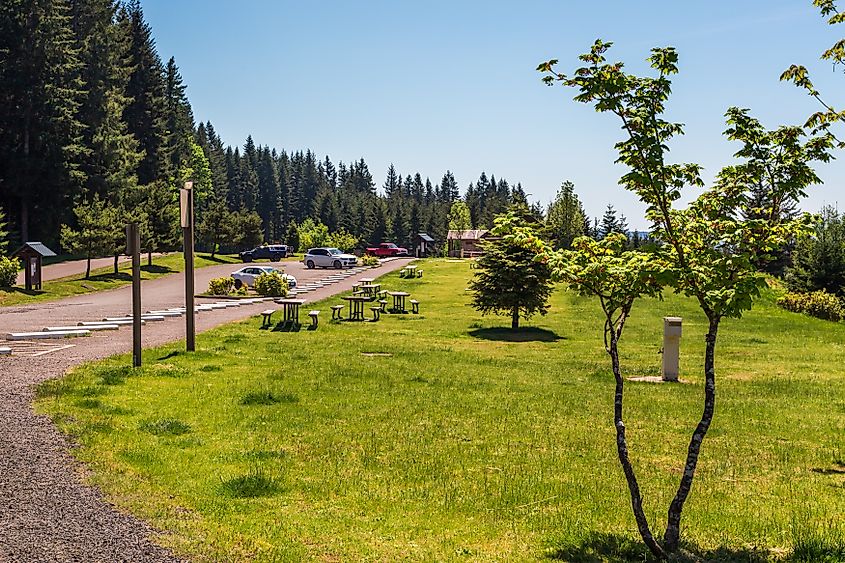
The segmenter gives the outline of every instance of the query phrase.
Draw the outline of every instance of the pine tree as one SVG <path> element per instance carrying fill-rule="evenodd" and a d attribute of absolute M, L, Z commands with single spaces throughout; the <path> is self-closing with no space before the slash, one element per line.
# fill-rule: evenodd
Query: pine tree
<path fill-rule="evenodd" d="M 178 170 L 183 167 L 190 156 L 191 147 L 188 141 L 194 134 L 194 123 L 192 109 L 185 93 L 186 89 L 174 58 L 172 57 L 168 60 L 164 73 L 164 120 L 166 131 L 166 146 L 165 151 L 169 161 L 169 169 Z"/>
<path fill-rule="evenodd" d="M 612 204 L 608 204 L 598 229 L 598 234 L 599 238 L 603 238 L 612 233 L 619 233 L 627 236 L 628 225 L 624 215 L 617 216 L 617 213 Z"/>
<path fill-rule="evenodd" d="M 21 237 L 30 241 L 34 235 L 43 240 L 54 240 L 59 224 L 66 216 L 71 195 L 83 184 L 85 178 L 80 166 L 84 149 L 81 137 L 83 126 L 77 115 L 84 96 L 78 45 L 73 32 L 68 0 L 20 0 L 0 2 L 0 89 L 0 166 L 3 194 L 6 198 L 7 211 L 15 213 Z M 38 222 L 30 221 L 31 212 L 36 208 L 40 210 Z"/>
<path fill-rule="evenodd" d="M 492 313 L 509 316 L 511 320 L 511 329 L 518 329 L 521 316 L 526 319 L 537 313 L 544 316 L 549 308 L 547 303 L 552 291 L 550 268 L 544 263 L 536 261 L 534 250 L 499 237 L 484 244 L 485 253 L 477 260 L 478 268 L 469 286 L 473 294 L 472 306 L 484 315 Z M 528 208 L 523 206 L 519 211 L 528 215 Z M 524 222 L 518 226 L 528 228 L 528 223 Z"/>
<path fill-rule="evenodd" d="M 139 184 L 145 185 L 159 179 L 165 179 L 174 173 L 167 152 L 167 132 L 164 69 L 155 47 L 151 29 L 144 19 L 143 12 L 138 0 L 130 0 L 120 12 L 118 20 L 125 28 L 130 40 L 129 53 L 129 62 L 132 69 L 125 92 L 131 101 L 124 111 L 124 117 L 130 131 L 138 141 L 142 157 L 137 172 Z"/>
<path fill-rule="evenodd" d="M 585 235 L 585 223 L 587 219 L 580 201 L 574 190 L 574 184 L 569 181 L 563 181 L 554 201 L 549 206 L 547 222 L 548 230 L 551 237 L 555 242 L 555 248 L 570 248 L 573 240 L 579 236 Z"/>
<path fill-rule="evenodd" d="M 10 233 L 8 229 L 9 227 L 8 223 L 7 223 L 5 214 L 2 208 L 0 208 L 0 256 L 4 256 L 8 252 L 9 238 Z"/>
<path fill-rule="evenodd" d="M 115 210 L 104 201 L 95 195 L 90 202 L 81 202 L 72 209 L 76 219 L 77 228 L 73 229 L 67 225 L 61 225 L 61 246 L 71 252 L 84 255 L 87 260 L 85 279 L 90 278 L 91 258 L 99 256 L 108 255 L 113 252 L 115 239 L 122 228 Z"/>

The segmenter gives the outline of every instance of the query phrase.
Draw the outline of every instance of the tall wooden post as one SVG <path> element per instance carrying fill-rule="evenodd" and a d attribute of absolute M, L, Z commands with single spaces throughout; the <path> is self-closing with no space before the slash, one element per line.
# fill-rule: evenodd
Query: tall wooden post
<path fill-rule="evenodd" d="M 184 188 L 180 190 L 181 223 L 183 230 L 183 248 L 185 264 L 186 319 L 186 351 L 195 351 L 195 331 L 194 280 L 194 241 L 193 230 L 194 226 L 192 181 L 187 181 Z"/>
<path fill-rule="evenodd" d="M 138 223 L 129 223 L 126 228 L 127 242 L 127 253 L 131 255 L 132 269 L 132 301 L 133 323 L 133 367 L 140 367 L 142 363 L 141 344 L 141 287 L 140 264 L 140 233 Z"/>

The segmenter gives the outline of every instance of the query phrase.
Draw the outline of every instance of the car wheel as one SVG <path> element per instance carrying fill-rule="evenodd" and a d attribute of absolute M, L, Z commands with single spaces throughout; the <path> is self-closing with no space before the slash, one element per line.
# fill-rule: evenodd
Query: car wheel
<path fill-rule="evenodd" d="M 335 260 L 333 263 L 334 268 L 337 269 L 341 269 L 342 265 L 340 261 L 339 260 Z"/>
<path fill-rule="evenodd" d="M 249 256 L 244 256 L 241 260 L 245 263 L 250 263 L 252 262 L 252 258 Z"/>
<path fill-rule="evenodd" d="M 278 262 L 281 260 L 282 256 L 278 254 L 275 254 L 271 256 L 271 260 L 274 262 Z"/>
<path fill-rule="evenodd" d="M 240 279 L 235 279 L 234 283 L 234 287 L 239 290 L 240 289 L 243 287 L 243 281 Z"/>
<path fill-rule="evenodd" d="M 315 265 L 313 261 L 312 260 L 308 260 L 306 263 L 307 268 L 310 269 L 314 269 Z"/>

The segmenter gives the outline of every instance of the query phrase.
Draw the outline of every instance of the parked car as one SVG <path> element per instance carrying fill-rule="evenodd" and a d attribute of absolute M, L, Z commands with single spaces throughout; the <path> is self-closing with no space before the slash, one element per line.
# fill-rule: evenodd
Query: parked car
<path fill-rule="evenodd" d="M 379 257 L 402 256 L 407 256 L 409 251 L 405 248 L 397 246 L 395 243 L 385 242 L 376 247 L 368 247 L 365 251 L 369 254 Z"/>
<path fill-rule="evenodd" d="M 268 259 L 271 261 L 276 262 L 288 256 L 289 252 L 289 249 L 287 245 L 266 245 L 257 247 L 251 250 L 244 251 L 239 254 L 240 257 L 243 262 L 252 262 L 258 259 Z"/>
<path fill-rule="evenodd" d="M 257 277 L 264 273 L 280 272 L 290 288 L 296 287 L 297 281 L 295 277 L 289 274 L 286 274 L 276 269 L 269 266 L 248 266 L 231 273 L 231 277 L 235 280 L 235 287 L 239 289 L 243 286 L 252 287 Z"/>
<path fill-rule="evenodd" d="M 352 254 L 347 254 L 336 248 L 314 248 L 308 250 L 303 258 L 303 262 L 309 270 L 318 267 L 328 268 L 330 267 L 338 269 L 345 267 L 354 267 L 357 263 L 357 257 Z"/>

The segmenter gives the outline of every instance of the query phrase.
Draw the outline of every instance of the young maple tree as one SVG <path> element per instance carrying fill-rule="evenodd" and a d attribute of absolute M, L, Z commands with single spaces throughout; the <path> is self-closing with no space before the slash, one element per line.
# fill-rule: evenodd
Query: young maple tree
<path fill-rule="evenodd" d="M 726 317 L 740 318 L 767 283 L 754 264 L 808 228 L 810 221 L 806 214 L 796 219 L 785 218 L 774 210 L 749 210 L 751 188 L 765 182 L 771 190 L 771 205 L 803 198 L 805 187 L 820 182 L 809 163 L 829 160 L 832 140 L 828 133 L 806 139 L 801 127 L 783 127 L 768 132 L 745 110 L 729 108 L 727 138 L 743 143 L 736 156 L 745 160 L 722 170 L 713 185 L 682 210 L 674 206 L 684 187 L 703 186 L 699 165 L 667 163 L 668 141 L 683 132 L 682 125 L 662 118 L 671 89 L 670 76 L 676 74 L 678 57 L 674 48 L 654 48 L 648 60 L 658 76 L 640 77 L 625 73 L 622 62 L 608 63 L 604 55 L 613 44 L 597 40 L 589 52 L 579 57 L 586 64 L 569 76 L 555 71 L 556 59 L 538 65 L 547 84 L 559 83 L 579 90 L 574 100 L 594 105 L 598 112 L 609 112 L 620 118 L 626 138 L 616 144 L 620 162 L 629 169 L 619 182 L 645 202 L 657 250 L 645 263 L 613 250 L 614 239 L 605 247 L 582 244 L 575 257 L 560 257 L 576 266 L 555 269 L 562 276 L 578 274 L 569 281 L 577 290 L 600 297 L 606 317 L 605 332 L 617 382 L 617 443 L 640 533 L 653 554 L 661 558 L 680 549 L 682 510 L 691 490 L 701 447 L 714 416 L 716 400 L 715 351 L 720 323 Z M 693 431 L 679 485 L 669 508 L 662 545 L 653 539 L 641 507 L 642 500 L 624 447 L 624 424 L 620 435 L 622 393 L 619 378 L 618 355 L 612 354 L 634 299 L 657 292 L 651 284 L 663 280 L 678 292 L 696 299 L 708 322 L 704 360 L 704 403 L 701 418 Z M 621 280 L 640 279 L 640 283 L 621 288 Z M 660 277 L 644 277 L 645 273 L 660 271 Z M 649 260 L 656 260 L 661 266 L 657 270 Z"/>

